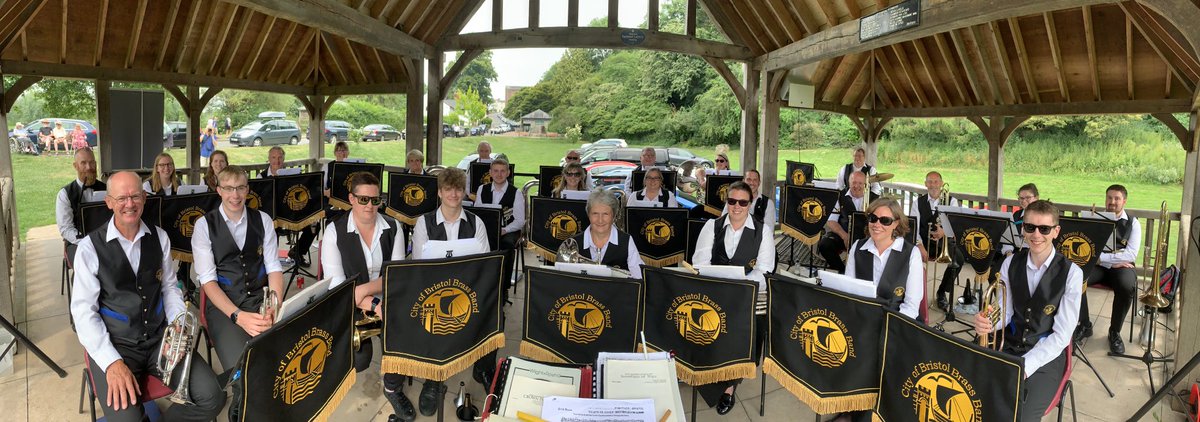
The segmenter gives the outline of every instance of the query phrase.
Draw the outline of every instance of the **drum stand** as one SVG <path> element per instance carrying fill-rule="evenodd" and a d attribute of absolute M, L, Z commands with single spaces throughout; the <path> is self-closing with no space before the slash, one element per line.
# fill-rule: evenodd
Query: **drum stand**
<path fill-rule="evenodd" d="M 1155 394 L 1154 379 L 1152 367 L 1153 363 L 1170 363 L 1176 360 L 1166 356 L 1159 357 L 1155 355 L 1155 348 L 1157 317 L 1159 308 L 1144 304 L 1144 308 L 1149 315 L 1147 317 L 1151 319 L 1150 323 L 1147 344 L 1143 347 L 1145 352 L 1141 355 L 1121 354 L 1116 354 L 1109 352 L 1108 356 L 1127 359 L 1138 360 L 1144 363 L 1146 367 L 1148 379 L 1150 384 L 1151 394 Z"/>

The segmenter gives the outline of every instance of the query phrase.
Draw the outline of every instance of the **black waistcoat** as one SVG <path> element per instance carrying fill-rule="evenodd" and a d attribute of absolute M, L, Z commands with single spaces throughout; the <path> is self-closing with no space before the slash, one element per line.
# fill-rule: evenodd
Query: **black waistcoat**
<path fill-rule="evenodd" d="M 842 194 L 838 199 L 839 207 L 837 224 L 841 226 L 844 231 L 848 231 L 849 229 L 850 216 L 855 212 L 861 211 L 855 205 L 851 197 L 847 194 Z M 865 205 L 867 198 L 864 196 L 863 200 Z"/>
<path fill-rule="evenodd" d="M 765 215 L 768 209 L 768 198 L 764 195 L 760 195 L 752 211 L 752 215 L 756 220 L 761 221 L 765 221 Z"/>
<path fill-rule="evenodd" d="M 263 253 L 264 229 L 259 211 L 245 208 L 243 217 L 248 221 L 245 241 L 241 250 L 237 246 L 234 237 L 218 208 L 209 212 L 205 215 L 217 270 L 217 281 L 219 286 L 238 308 L 245 311 L 257 312 L 263 298 L 262 288 L 267 284 Z"/>
<path fill-rule="evenodd" d="M 886 301 L 889 308 L 894 311 L 898 311 L 906 293 L 905 288 L 910 269 L 908 264 L 914 246 L 901 236 L 893 241 L 903 243 L 900 251 L 892 250 L 882 272 L 881 277 L 877 284 L 876 298 Z M 860 239 L 853 244 L 851 249 L 855 255 L 855 264 L 856 278 L 867 281 L 873 281 L 874 259 L 874 254 L 868 250 L 860 249 L 867 239 Z"/>
<path fill-rule="evenodd" d="M 136 272 L 126 256 L 118 239 L 105 241 L 108 224 L 88 234 L 96 250 L 99 267 L 97 277 L 101 286 L 98 300 L 99 312 L 114 345 L 128 347 L 158 339 L 165 324 L 165 317 L 161 294 L 162 260 L 162 250 L 156 227 L 150 225 L 150 232 L 141 238 L 140 262 Z"/>
<path fill-rule="evenodd" d="M 764 225 L 761 221 L 754 220 L 755 228 L 743 227 L 743 231 L 732 257 L 728 256 L 724 245 L 725 229 L 724 224 L 729 215 L 725 215 L 714 221 L 713 231 L 714 235 L 711 261 L 712 265 L 724 265 L 743 266 L 748 275 L 757 263 L 759 249 L 764 231 L 759 229 Z"/>
<path fill-rule="evenodd" d="M 847 188 L 849 187 L 849 180 L 850 176 L 853 172 L 853 163 L 847 163 L 844 168 L 842 181 L 844 186 Z M 865 174 L 869 176 L 872 168 L 873 167 L 869 165 L 865 164 L 860 171 Z"/>
<path fill-rule="evenodd" d="M 668 207 L 670 195 L 665 189 L 660 188 L 660 193 L 657 199 L 662 205 L 663 209 L 664 208 Z M 645 189 L 635 192 L 635 199 L 639 201 L 644 201 L 646 197 L 645 193 Z"/>
<path fill-rule="evenodd" d="M 437 209 L 424 215 L 424 222 L 428 240 L 444 241 L 448 239 L 444 224 L 436 222 L 436 216 L 440 209 Z M 458 228 L 458 235 L 457 239 L 469 239 L 474 238 L 476 230 L 475 225 L 476 216 L 465 209 L 461 211 L 466 222 L 460 221 Z"/>
<path fill-rule="evenodd" d="M 1035 346 L 1038 341 L 1054 331 L 1054 317 L 1060 310 L 1061 300 L 1066 290 L 1066 283 L 1072 263 L 1061 254 L 1055 253 L 1049 266 L 1039 282 L 1035 291 L 1030 292 L 1026 270 L 1029 250 L 1014 252 L 1008 270 L 1009 290 L 1011 294 L 1013 314 L 1010 322 L 1004 332 L 1005 351 L 1013 354 L 1023 355 Z M 1060 329 L 1073 330 L 1075 327 L 1060 327 Z"/>
<path fill-rule="evenodd" d="M 504 194 L 500 199 L 499 205 L 502 209 L 503 218 L 502 225 L 509 225 L 513 220 L 513 207 L 515 203 L 515 198 L 518 190 L 510 183 L 509 183 Z M 480 203 L 489 204 L 493 204 L 493 192 L 491 184 L 484 186 L 480 194 Z"/>
<path fill-rule="evenodd" d="M 352 214 L 346 213 L 334 221 L 334 228 L 336 232 L 336 244 L 341 254 L 344 273 L 348 280 L 352 279 L 357 284 L 362 284 L 369 281 L 369 271 L 364 253 L 359 240 L 359 234 L 346 231 Z M 396 233 L 399 228 L 398 222 L 387 216 L 382 216 L 386 225 L 378 241 L 381 249 L 383 262 L 397 258 L 391 256 L 394 245 Z"/>
<path fill-rule="evenodd" d="M 96 180 L 92 185 L 85 187 L 81 187 L 77 180 L 74 180 L 62 188 L 66 191 L 72 214 L 72 219 L 74 226 L 78 232 L 78 238 L 82 238 L 86 235 L 83 231 L 82 213 L 80 207 L 83 200 L 83 195 L 85 190 L 89 189 L 93 191 L 106 191 L 106 183 Z"/>
<path fill-rule="evenodd" d="M 606 246 L 605 252 L 599 264 L 610 267 L 614 267 L 629 271 L 628 264 L 628 246 L 631 239 L 628 234 L 616 229 L 618 243 L 614 245 L 610 243 Z M 574 237 L 580 248 L 579 253 L 580 255 L 589 259 L 594 259 L 591 255 L 590 248 L 593 244 L 586 244 L 584 240 L 584 233 L 580 233 Z"/>
<path fill-rule="evenodd" d="M 1125 219 L 1116 220 L 1113 235 L 1118 249 L 1122 249 L 1126 247 L 1132 234 L 1132 229 L 1133 217 L 1130 216 Z"/>

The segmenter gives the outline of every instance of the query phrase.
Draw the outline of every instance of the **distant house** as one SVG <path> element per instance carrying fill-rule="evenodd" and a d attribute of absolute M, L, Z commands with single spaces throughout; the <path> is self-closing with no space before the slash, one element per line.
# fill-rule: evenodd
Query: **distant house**
<path fill-rule="evenodd" d="M 547 133 L 547 128 L 546 127 L 553 116 L 540 109 L 539 109 L 521 117 L 521 122 L 522 130 L 531 133 Z"/>

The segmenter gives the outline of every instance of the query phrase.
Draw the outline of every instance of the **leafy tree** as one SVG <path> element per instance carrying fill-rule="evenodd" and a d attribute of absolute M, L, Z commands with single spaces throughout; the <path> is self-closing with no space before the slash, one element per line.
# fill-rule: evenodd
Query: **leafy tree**
<path fill-rule="evenodd" d="M 361 127 L 371 124 L 388 124 L 402 129 L 406 120 L 406 116 L 403 109 L 398 110 L 381 105 L 364 98 L 352 97 L 337 101 L 331 107 L 326 117 L 329 120 L 342 120 L 348 122 L 355 127 Z"/>
<path fill-rule="evenodd" d="M 554 102 L 550 93 L 545 84 L 539 83 L 537 85 L 520 90 L 513 97 L 507 104 L 504 111 L 504 115 L 509 119 L 516 120 L 529 113 L 538 109 L 547 110 L 552 110 Z"/>
<path fill-rule="evenodd" d="M 290 118 L 297 116 L 300 105 L 299 100 L 293 96 L 284 94 L 225 89 L 216 95 L 205 110 L 202 122 L 211 114 L 230 117 L 235 128 L 257 119 L 258 114 L 265 111 L 281 111 Z"/>
<path fill-rule="evenodd" d="M 460 91 L 455 91 L 454 95 L 455 101 L 455 108 L 448 117 L 449 122 L 462 122 L 469 126 L 475 126 L 486 117 L 487 111 L 487 107 L 482 101 L 479 94 L 472 88 L 468 88 L 466 92 Z"/>
<path fill-rule="evenodd" d="M 36 94 L 43 102 L 43 112 L 49 117 L 77 119 L 96 121 L 96 103 L 93 83 L 89 81 L 77 80 L 47 79 L 35 84 Z"/>
<path fill-rule="evenodd" d="M 489 50 L 482 53 L 468 64 L 463 70 L 450 89 L 452 92 L 465 91 L 469 88 L 475 90 L 482 102 L 486 105 L 493 103 L 493 96 L 491 90 L 491 83 L 496 81 L 498 76 L 493 66 L 492 59 L 492 52 Z M 454 60 L 449 65 L 453 66 Z M 461 58 L 461 52 L 458 57 Z"/>

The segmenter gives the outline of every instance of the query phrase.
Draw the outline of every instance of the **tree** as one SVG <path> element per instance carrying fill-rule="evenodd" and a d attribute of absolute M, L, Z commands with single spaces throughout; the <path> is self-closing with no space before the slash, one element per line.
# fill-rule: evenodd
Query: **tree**
<path fill-rule="evenodd" d="M 529 113 L 538 109 L 547 110 L 552 110 L 554 103 L 549 91 L 544 83 L 540 83 L 532 87 L 525 88 L 517 92 L 507 104 L 504 111 L 504 115 L 511 120 L 517 120 Z"/>
<path fill-rule="evenodd" d="M 296 116 L 300 103 L 293 95 L 226 89 L 217 94 L 210 103 L 204 112 L 205 117 L 211 113 L 230 117 L 235 127 L 256 120 L 259 113 L 266 111 L 281 111 L 289 116 Z M 201 123 L 207 119 L 202 117 Z"/>
<path fill-rule="evenodd" d="M 492 59 L 492 52 L 489 50 L 482 53 L 468 64 L 463 70 L 455 81 L 451 88 L 451 92 L 466 91 L 469 89 L 474 89 L 485 106 L 493 102 L 493 96 L 491 90 L 491 83 L 496 81 L 498 76 L 493 66 Z M 458 57 L 450 63 L 451 67 L 461 56 L 461 52 Z"/>
<path fill-rule="evenodd" d="M 466 92 L 461 91 L 455 91 L 454 95 L 455 101 L 455 108 L 448 117 L 449 122 L 460 122 L 464 123 L 468 126 L 475 126 L 485 118 L 487 111 L 487 107 L 480 98 L 479 93 L 475 92 L 473 88 L 468 88 Z"/>
<path fill-rule="evenodd" d="M 94 92 L 94 84 L 90 81 L 74 80 L 46 79 L 35 84 L 37 89 L 36 94 L 43 102 L 42 111 L 50 117 L 96 121 L 96 102 Z"/>

